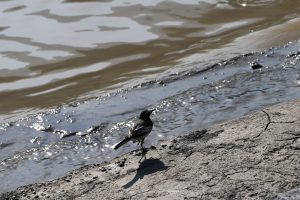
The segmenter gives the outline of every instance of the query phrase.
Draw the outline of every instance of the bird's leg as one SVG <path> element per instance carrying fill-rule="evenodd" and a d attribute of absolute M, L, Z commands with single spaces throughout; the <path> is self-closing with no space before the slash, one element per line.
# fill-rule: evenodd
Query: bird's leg
<path fill-rule="evenodd" d="M 144 162 L 147 158 L 146 157 L 146 153 L 148 152 L 145 151 L 140 152 L 142 153 L 142 155 L 139 161 L 140 165 L 142 162 L 140 161 L 144 160 Z"/>
<path fill-rule="evenodd" d="M 143 143 L 144 143 L 144 139 L 142 139 L 140 143 L 143 150 L 144 150 Z"/>

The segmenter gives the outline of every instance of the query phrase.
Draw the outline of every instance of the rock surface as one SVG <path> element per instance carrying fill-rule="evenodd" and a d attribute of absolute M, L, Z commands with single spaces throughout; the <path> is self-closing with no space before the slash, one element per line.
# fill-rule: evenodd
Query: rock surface
<path fill-rule="evenodd" d="M 206 130 L 196 131 L 172 141 L 163 142 L 157 147 L 152 147 L 145 152 L 137 151 L 126 154 L 109 162 L 85 167 L 73 171 L 61 178 L 45 183 L 39 183 L 19 188 L 11 192 L 0 194 L 0 199 L 115 199 L 244 199 L 299 199 L 300 195 L 300 141 L 300 100 L 295 100 L 268 108 L 232 121 L 216 125 Z"/>

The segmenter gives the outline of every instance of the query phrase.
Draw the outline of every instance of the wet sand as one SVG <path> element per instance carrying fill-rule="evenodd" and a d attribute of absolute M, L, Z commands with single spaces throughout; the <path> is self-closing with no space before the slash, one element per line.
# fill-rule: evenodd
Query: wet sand
<path fill-rule="evenodd" d="M 299 172 L 300 117 L 300 100 L 298 99 L 273 106 L 231 121 L 216 125 L 209 128 L 188 133 L 171 141 L 164 141 L 157 146 L 148 148 L 144 153 L 138 150 L 125 154 L 110 161 L 94 165 L 89 165 L 73 171 L 62 177 L 45 183 L 39 183 L 18 188 L 14 191 L 0 194 L 0 199 L 186 199 L 292 199 L 296 199 L 300 197 L 299 182 L 300 176 Z"/>
<path fill-rule="evenodd" d="M 152 136 L 145 141 L 146 146 L 156 145 L 162 140 L 169 140 L 191 131 L 209 127 L 215 124 L 238 118 L 251 112 L 260 110 L 278 103 L 300 98 L 299 88 L 300 84 L 300 52 L 300 41 L 295 41 L 283 46 L 268 49 L 262 52 L 251 53 L 233 57 L 205 67 L 196 65 L 193 70 L 169 75 L 161 79 L 154 77 L 148 81 L 110 93 L 106 96 L 83 102 L 77 102 L 24 118 L 15 122 L 11 122 L 0 126 L 0 160 L 0 192 L 6 192 L 14 190 L 18 187 L 34 183 L 48 181 L 62 176 L 68 172 L 86 165 L 104 162 L 136 149 L 136 144 L 129 143 L 118 151 L 114 151 L 111 147 L 126 135 L 131 124 L 131 120 L 144 109 L 155 108 L 152 118 L 155 124 Z"/>

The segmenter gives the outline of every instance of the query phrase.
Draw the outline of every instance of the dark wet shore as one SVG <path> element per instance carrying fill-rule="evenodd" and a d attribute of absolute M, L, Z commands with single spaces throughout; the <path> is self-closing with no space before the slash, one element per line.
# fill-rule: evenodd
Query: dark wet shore
<path fill-rule="evenodd" d="M 156 145 L 162 140 L 170 140 L 177 136 L 188 133 L 193 130 L 207 128 L 214 124 L 240 117 L 250 112 L 263 109 L 268 106 L 293 99 L 300 98 L 299 88 L 300 84 L 299 72 L 300 42 L 296 41 L 283 46 L 269 49 L 262 52 L 252 53 L 235 57 L 227 60 L 219 61 L 215 64 L 206 66 L 196 64 L 193 70 L 170 73 L 164 77 L 156 78 L 139 84 L 133 83 L 131 88 L 127 87 L 103 96 L 97 99 L 74 103 L 31 116 L 14 122 L 5 124 L 0 128 L 1 140 L 0 164 L 1 192 L 13 190 L 17 187 L 37 182 L 42 182 L 62 176 L 67 172 L 88 164 L 100 163 L 136 149 L 136 145 L 130 143 L 119 151 L 115 151 L 110 148 L 126 135 L 132 119 L 142 110 L 146 108 L 155 108 L 157 112 L 153 113 L 154 129 L 150 137 L 146 139 L 146 146 Z"/>
<path fill-rule="evenodd" d="M 300 175 L 299 171 L 300 117 L 300 100 L 295 100 L 269 107 L 237 119 L 213 126 L 207 129 L 200 129 L 170 141 L 165 141 L 154 147 L 149 148 L 145 153 L 138 151 L 130 152 L 105 163 L 86 166 L 73 171 L 62 177 L 46 183 L 39 183 L 18 188 L 14 191 L 0 194 L 0 199 L 106 199 L 221 199 L 276 199 L 280 200 L 299 199 L 300 195 L 299 184 Z"/>

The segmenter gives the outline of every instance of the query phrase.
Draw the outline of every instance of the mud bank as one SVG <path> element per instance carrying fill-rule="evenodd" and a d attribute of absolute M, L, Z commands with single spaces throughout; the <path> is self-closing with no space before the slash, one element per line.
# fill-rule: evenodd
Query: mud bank
<path fill-rule="evenodd" d="M 156 110 L 152 118 L 155 124 L 152 136 L 145 141 L 147 146 L 156 145 L 162 140 L 170 140 L 178 136 L 246 115 L 251 112 L 260 110 L 278 103 L 300 98 L 300 41 L 294 41 L 283 46 L 271 48 L 261 52 L 250 53 L 224 60 L 215 59 L 213 63 L 199 64 L 192 62 L 186 69 L 183 65 L 181 71 L 177 70 L 171 71 L 161 77 L 151 77 L 121 87 L 108 93 L 94 95 L 96 99 L 88 99 L 57 107 L 31 115 L 24 110 L 23 114 L 27 117 L 18 116 L 18 120 L 0 124 L 0 192 L 8 192 L 14 190 L 18 187 L 39 182 L 45 182 L 62 176 L 68 172 L 90 164 L 101 163 L 136 149 L 136 145 L 130 143 L 118 151 L 114 151 L 111 147 L 126 135 L 133 119 L 144 109 L 155 108 Z"/>
<path fill-rule="evenodd" d="M 100 164 L 86 166 L 73 171 L 62 177 L 49 182 L 30 185 L 18 188 L 14 191 L 0 194 L 0 199 L 275 199 L 300 199 L 300 182 L 299 164 L 300 156 L 299 150 L 300 142 L 300 100 L 295 100 L 273 106 L 240 118 L 224 123 L 216 125 L 208 129 L 196 131 L 171 141 L 162 142 L 156 147 L 151 147 L 144 152 L 137 150 Z"/>

